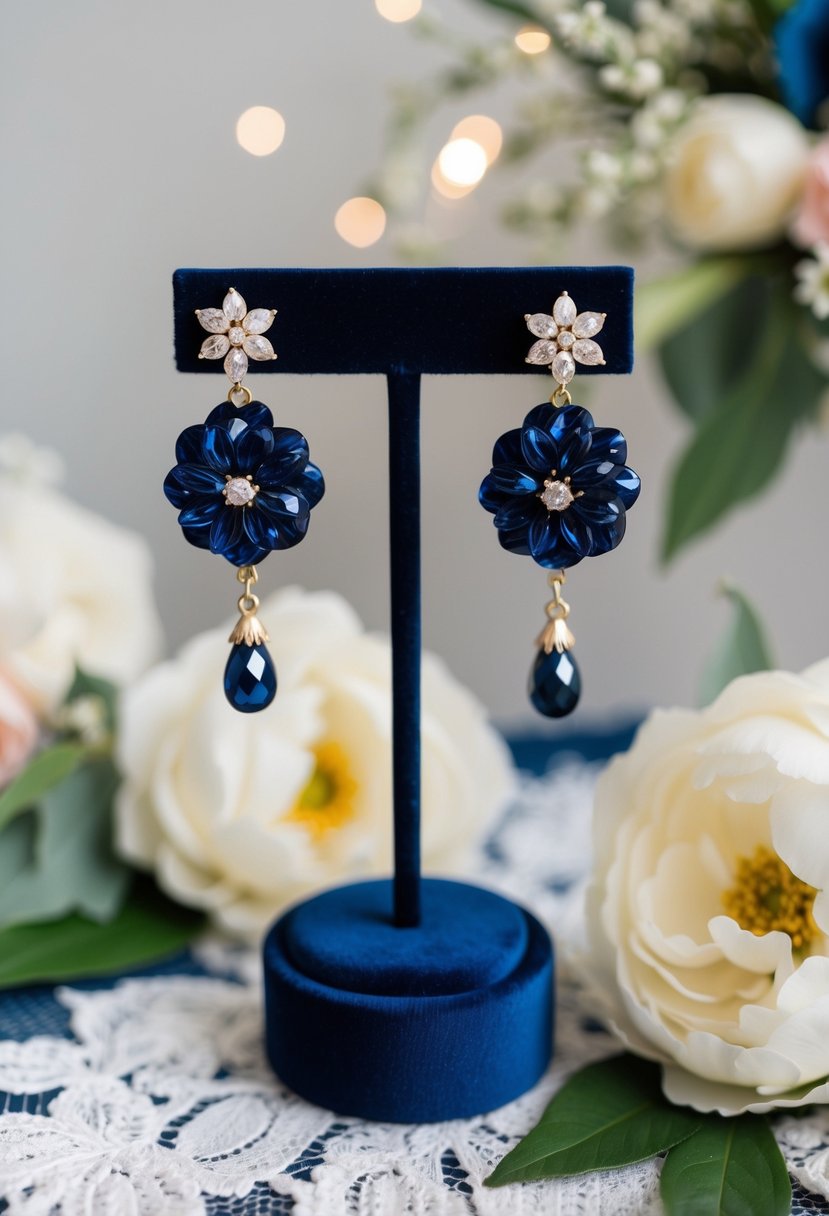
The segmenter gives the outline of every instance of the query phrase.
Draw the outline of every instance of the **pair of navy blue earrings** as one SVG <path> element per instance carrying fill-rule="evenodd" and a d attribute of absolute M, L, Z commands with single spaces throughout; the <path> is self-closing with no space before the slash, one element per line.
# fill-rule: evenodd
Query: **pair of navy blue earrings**
<path fill-rule="evenodd" d="M 480 487 L 479 501 L 493 516 L 501 545 L 510 552 L 527 555 L 548 571 L 552 592 L 529 681 L 530 701 L 539 712 L 554 719 L 572 713 L 580 696 L 581 678 L 571 650 L 575 642 L 567 622 L 571 610 L 562 595 L 566 570 L 584 559 L 615 549 L 625 533 L 626 511 L 639 497 L 639 477 L 626 465 L 627 447 L 623 434 L 614 428 L 596 427 L 589 411 L 573 404 L 568 387 L 577 366 L 604 364 L 602 350 L 594 338 L 603 329 L 605 313 L 579 312 L 565 291 L 556 300 L 551 313 L 525 314 L 526 325 L 536 339 L 525 361 L 550 368 L 556 387 L 549 401 L 530 410 L 521 426 L 502 434 L 493 448 L 492 468 Z M 325 493 L 322 473 L 310 460 L 307 439 L 295 429 L 274 426 L 272 413 L 242 383 L 251 359 L 261 361 L 277 358 L 270 341 L 264 336 L 276 317 L 275 309 L 249 309 L 239 292 L 230 288 L 220 308 L 197 310 L 198 321 L 208 334 L 198 357 L 221 360 L 232 385 L 226 397 L 202 423 L 186 428 L 176 440 L 176 464 L 164 480 L 164 494 L 178 511 L 183 534 L 191 544 L 222 556 L 234 565 L 244 589 L 238 600 L 239 619 L 230 636 L 232 649 L 224 674 L 224 690 L 232 707 L 246 713 L 264 709 L 276 695 L 277 677 L 266 643 L 270 640 L 258 617 L 257 566 L 271 551 L 291 548 L 306 536 L 311 512 Z"/>

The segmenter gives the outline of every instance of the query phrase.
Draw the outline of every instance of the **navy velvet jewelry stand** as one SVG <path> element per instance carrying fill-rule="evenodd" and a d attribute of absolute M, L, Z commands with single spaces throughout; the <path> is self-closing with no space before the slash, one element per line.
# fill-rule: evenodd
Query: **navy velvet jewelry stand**
<path fill-rule="evenodd" d="M 181 372 L 221 372 L 221 363 L 197 360 L 202 333 L 194 309 L 217 306 L 231 285 L 253 306 L 279 309 L 272 337 L 279 359 L 251 365 L 251 373 L 384 373 L 388 381 L 391 512 L 391 623 L 393 658 L 393 732 L 394 878 L 337 887 L 291 909 L 271 928 L 264 945 L 266 1032 L 269 1058 L 281 1079 L 305 1098 L 337 1112 L 385 1121 L 420 1122 L 472 1116 L 516 1098 L 542 1076 L 552 1051 L 553 1011 L 552 945 L 543 927 L 526 910 L 482 888 L 420 876 L 420 524 L 419 395 L 421 374 L 518 374 L 539 371 L 523 363 L 532 338 L 523 321 L 524 312 L 549 311 L 560 291 L 567 290 L 580 308 L 609 314 L 600 340 L 607 364 L 602 368 L 579 368 L 579 372 L 629 373 L 632 365 L 632 270 L 616 268 L 302 270 L 288 269 L 178 270 L 174 276 L 176 359 Z M 548 397 L 552 381 L 538 378 L 538 392 L 509 390 L 509 417 L 517 425 L 536 400 Z M 459 386 L 456 403 L 474 418 L 474 391 Z M 280 420 L 295 426 L 302 422 L 279 407 Z"/>

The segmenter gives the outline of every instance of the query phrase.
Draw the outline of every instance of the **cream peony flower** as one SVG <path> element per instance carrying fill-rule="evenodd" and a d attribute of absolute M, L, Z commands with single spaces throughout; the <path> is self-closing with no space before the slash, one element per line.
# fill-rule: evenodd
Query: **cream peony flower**
<path fill-rule="evenodd" d="M 148 548 L 139 537 L 80 507 L 51 486 L 56 471 L 56 460 L 16 435 L 0 442 L 0 662 L 41 713 L 53 710 L 67 692 L 76 664 L 118 683 L 136 677 L 158 653 L 160 625 L 151 590 L 151 564 Z"/>
<path fill-rule="evenodd" d="M 629 753 L 614 760 L 600 779 L 595 802 L 595 874 L 588 898 L 588 922 L 599 986 L 607 1002 L 606 1015 L 632 1050 L 664 1063 L 663 1086 L 671 1101 L 726 1114 L 829 1101 L 829 660 L 797 676 L 780 672 L 760 673 L 735 680 L 706 710 L 657 712 L 643 725 Z"/>
<path fill-rule="evenodd" d="M 672 141 L 665 177 L 665 208 L 669 224 L 683 244 L 699 250 L 739 250 L 763 246 L 782 236 L 791 213 L 802 191 L 809 154 L 808 136 L 797 120 L 780 105 L 756 95 L 731 94 L 705 97 L 696 102 L 687 121 Z"/>
<path fill-rule="evenodd" d="M 222 926 L 245 935 L 259 934 L 286 904 L 321 886 L 389 871 L 391 864 L 390 650 L 387 641 L 363 633 L 357 617 L 338 595 L 287 589 L 264 602 L 259 615 L 268 625 L 279 684 L 275 703 L 259 715 L 239 715 L 225 702 L 221 675 L 227 658 L 227 628 L 208 632 L 192 640 L 173 661 L 159 665 L 124 694 L 118 756 L 125 779 L 116 804 L 117 844 L 127 859 L 154 869 L 161 886 L 180 902 L 207 909 Z M 425 655 L 423 670 L 423 849 L 425 865 L 442 870 L 458 869 L 471 844 L 480 838 L 511 791 L 511 766 L 505 744 L 486 723 L 482 709 L 435 657 Z"/>

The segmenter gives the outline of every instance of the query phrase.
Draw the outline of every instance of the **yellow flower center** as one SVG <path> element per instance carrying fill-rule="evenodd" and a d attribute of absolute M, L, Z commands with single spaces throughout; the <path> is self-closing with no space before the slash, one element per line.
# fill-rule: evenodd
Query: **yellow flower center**
<path fill-rule="evenodd" d="M 334 742 L 323 742 L 313 749 L 316 762 L 314 770 L 307 784 L 300 794 L 294 806 L 286 817 L 286 821 L 301 824 L 307 829 L 314 840 L 319 840 L 332 830 L 341 827 L 354 816 L 354 802 L 358 787 L 351 773 L 347 755 L 342 747 Z"/>
<path fill-rule="evenodd" d="M 765 846 L 758 846 L 751 857 L 738 857 L 734 887 L 723 893 L 722 900 L 725 910 L 740 926 L 758 936 L 777 930 L 787 933 L 791 938 L 793 949 L 805 949 L 821 932 L 813 917 L 813 906 L 817 890 L 795 876 L 779 856 Z"/>

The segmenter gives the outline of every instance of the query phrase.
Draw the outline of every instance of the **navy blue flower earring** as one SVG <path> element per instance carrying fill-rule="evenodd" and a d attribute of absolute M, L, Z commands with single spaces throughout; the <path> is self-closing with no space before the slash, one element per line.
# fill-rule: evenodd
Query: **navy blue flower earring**
<path fill-rule="evenodd" d="M 164 494 L 179 511 L 178 521 L 187 542 L 222 556 L 237 568 L 237 578 L 245 587 L 237 603 L 240 617 L 230 636 L 232 650 L 225 669 L 224 689 L 231 706 L 244 713 L 265 709 L 275 697 L 277 682 L 275 667 L 267 648 L 268 634 L 256 615 L 260 602 L 252 589 L 258 580 L 257 566 L 271 551 L 291 548 L 305 537 L 312 509 L 324 495 L 324 480 L 318 467 L 310 462 L 307 439 L 297 430 L 275 426 L 272 414 L 242 383 L 251 359 L 261 361 L 277 358 L 270 341 L 263 336 L 273 323 L 275 310 L 258 308 L 249 311 L 242 296 L 231 287 L 220 309 L 195 310 L 200 324 L 210 335 L 202 344 L 199 358 L 222 359 L 231 384 L 226 400 L 214 408 L 203 423 L 187 427 L 177 438 L 176 464 L 164 480 Z"/>
<path fill-rule="evenodd" d="M 552 572 L 547 576 L 554 595 L 546 607 L 547 623 L 536 643 L 539 649 L 529 676 L 529 698 L 536 709 L 547 717 L 564 717 L 575 709 L 581 692 L 581 676 L 571 652 L 575 640 L 566 622 L 571 609 L 562 596 L 566 570 L 584 559 L 613 550 L 625 536 L 626 510 L 636 502 L 640 488 L 639 477 L 625 464 L 628 449 L 623 434 L 614 428 L 596 427 L 589 411 L 573 404 L 567 385 L 573 379 L 577 364 L 604 364 L 603 352 L 594 338 L 603 328 L 606 313 L 578 312 L 573 301 L 565 291 L 555 301 L 552 316 L 543 313 L 525 314 L 526 327 L 538 339 L 530 349 L 525 362 L 549 366 L 557 386 L 549 401 L 530 410 L 521 427 L 503 433 L 493 448 L 493 467 L 480 486 L 479 501 L 493 516 L 501 545 L 510 552 L 531 556 L 535 562 Z"/>

